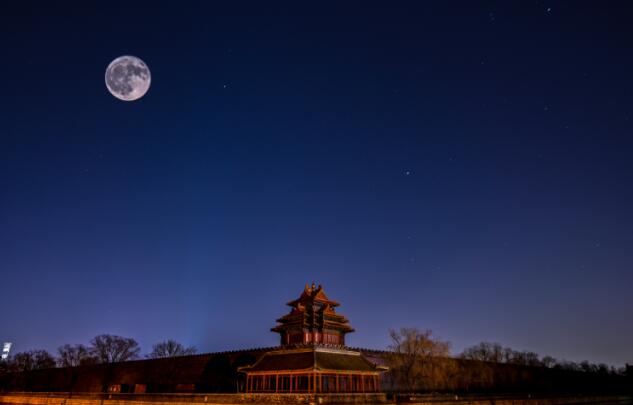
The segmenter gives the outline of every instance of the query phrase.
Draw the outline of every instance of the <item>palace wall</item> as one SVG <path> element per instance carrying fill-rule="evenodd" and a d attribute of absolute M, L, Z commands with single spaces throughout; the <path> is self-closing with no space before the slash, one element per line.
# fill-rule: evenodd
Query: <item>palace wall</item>
<path fill-rule="evenodd" d="M 0 392 L 14 392 L 18 391 L 35 392 L 184 393 L 235 393 L 244 391 L 244 375 L 236 371 L 238 367 L 252 364 L 270 348 L 204 354 L 163 359 L 153 359 L 67 368 L 58 368 L 17 373 L 0 373 Z M 446 359 L 454 363 L 451 375 L 427 380 L 415 391 L 422 392 L 434 392 L 483 393 L 487 392 L 544 393 L 633 393 L 633 375 L 624 376 L 502 364 L 497 364 L 455 359 Z M 387 352 L 354 348 L 371 361 L 382 365 L 386 364 Z M 397 392 L 402 390 L 389 373 L 384 373 L 381 382 L 383 392 Z"/>
<path fill-rule="evenodd" d="M 254 363 L 260 356 L 271 348 L 256 349 L 204 354 L 160 359 L 150 359 L 108 364 L 89 365 L 76 367 L 35 370 L 27 372 L 0 374 L 0 391 L 93 392 L 116 392 L 120 393 L 137 392 L 237 392 L 241 377 L 237 372 L 238 367 Z"/>

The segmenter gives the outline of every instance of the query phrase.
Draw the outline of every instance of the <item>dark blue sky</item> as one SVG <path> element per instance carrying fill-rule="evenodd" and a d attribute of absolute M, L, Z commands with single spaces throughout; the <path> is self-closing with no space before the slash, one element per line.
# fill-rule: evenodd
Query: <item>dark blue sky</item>
<path fill-rule="evenodd" d="M 12 340 L 16 351 L 86 342 L 97 333 L 112 333 L 136 338 L 146 352 L 158 339 L 173 338 L 207 351 L 275 345 L 278 336 L 268 331 L 307 281 L 321 283 L 358 331 L 347 339 L 352 346 L 386 348 L 389 328 L 408 326 L 431 329 L 453 343 L 454 352 L 484 339 L 569 360 L 601 361 L 616 365 L 633 362 L 633 17 L 633 7 L 628 2 L 439 2 L 302 4 L 260 2 L 221 7 L 202 2 L 77 4 L 58 6 L 27 2 L 3 3 L 0 7 L 1 86 L 0 131 L 0 269 L 2 278 L 0 340 Z M 143 58 L 152 72 L 152 86 L 144 99 L 122 103 L 109 94 L 103 80 L 108 62 L 125 53 Z"/>

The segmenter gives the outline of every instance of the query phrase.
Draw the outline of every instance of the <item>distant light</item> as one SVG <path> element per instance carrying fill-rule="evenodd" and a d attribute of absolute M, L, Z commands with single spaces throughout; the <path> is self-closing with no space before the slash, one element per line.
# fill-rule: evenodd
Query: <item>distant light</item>
<path fill-rule="evenodd" d="M 9 354 L 12 344 L 11 342 L 5 342 L 3 345 L 3 347 L 1 357 L 2 360 L 6 360 L 8 358 Z"/>

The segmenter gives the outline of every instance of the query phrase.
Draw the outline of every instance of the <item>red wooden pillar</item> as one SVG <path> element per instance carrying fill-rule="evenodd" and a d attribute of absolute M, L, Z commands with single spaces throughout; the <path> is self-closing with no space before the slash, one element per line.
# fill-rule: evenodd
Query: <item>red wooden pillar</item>
<path fill-rule="evenodd" d="M 364 382 L 365 376 L 361 374 L 360 376 L 361 382 L 361 392 L 365 393 L 365 386 Z"/>
<path fill-rule="evenodd" d="M 336 374 L 336 391 L 337 393 L 340 392 L 339 387 L 339 374 Z"/>
<path fill-rule="evenodd" d="M 275 376 L 275 391 L 277 394 L 279 387 L 279 382 L 278 384 L 279 376 L 277 373 Z"/>

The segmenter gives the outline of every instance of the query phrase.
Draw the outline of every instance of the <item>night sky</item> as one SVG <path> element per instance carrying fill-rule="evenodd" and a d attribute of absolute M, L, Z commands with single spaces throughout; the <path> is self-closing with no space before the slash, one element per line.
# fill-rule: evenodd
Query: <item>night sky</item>
<path fill-rule="evenodd" d="M 453 353 L 484 340 L 573 361 L 633 363 L 633 13 L 631 2 L 438 1 L 392 3 L 234 3 L 234 8 L 200 2 L 72 4 L 3 2 L 0 8 L 0 270 L 2 279 L 0 341 L 13 341 L 14 352 L 43 348 L 53 352 L 63 343 L 87 343 L 95 334 L 108 333 L 136 338 L 146 354 L 157 341 L 172 337 L 203 352 L 276 345 L 279 337 L 269 330 L 307 283 L 320 283 L 357 330 L 347 338 L 351 346 L 384 349 L 389 344 L 388 328 L 426 327 L 453 343 Z M 104 83 L 105 67 L 119 55 L 136 55 L 146 62 L 153 76 L 150 91 L 138 101 L 125 102 L 112 97 Z"/>

